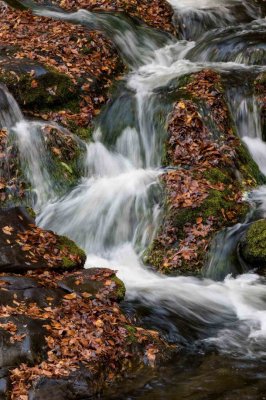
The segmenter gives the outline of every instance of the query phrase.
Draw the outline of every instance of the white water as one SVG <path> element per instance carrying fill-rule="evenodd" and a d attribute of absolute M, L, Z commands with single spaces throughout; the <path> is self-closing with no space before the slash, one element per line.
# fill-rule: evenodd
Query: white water
<path fill-rule="evenodd" d="M 247 1 L 237 0 L 169 0 L 169 2 L 174 8 L 182 11 L 183 10 L 195 11 L 196 10 L 203 10 L 207 11 L 219 9 L 221 16 L 224 14 L 224 10 L 225 10 L 231 7 L 236 4 L 243 4 L 246 6 Z"/>
<path fill-rule="evenodd" d="M 255 19 L 259 17 L 258 7 L 257 7 L 248 0 L 167 0 L 172 6 L 175 12 L 176 18 L 180 27 L 181 33 L 185 39 L 195 39 L 208 30 L 214 28 L 237 24 L 239 17 L 239 12 L 234 11 L 234 8 L 240 7 L 242 13 L 248 18 Z"/>
<path fill-rule="evenodd" d="M 239 135 L 247 146 L 253 158 L 263 173 L 266 174 L 266 144 L 263 140 L 262 136 L 261 115 L 261 108 L 255 95 L 250 95 L 248 84 L 246 90 L 241 90 L 241 87 L 237 88 L 232 91 L 229 90 L 229 97 L 231 105 L 232 114 L 235 120 Z"/>
<path fill-rule="evenodd" d="M 41 131 L 42 123 L 24 121 L 26 120 L 22 120 L 13 127 L 13 132 L 16 136 L 17 140 L 17 145 L 19 150 L 21 162 L 28 179 L 32 186 L 36 194 L 37 201 L 36 202 L 36 209 L 38 209 L 45 204 L 51 199 L 55 199 L 56 197 L 54 189 L 54 184 L 47 169 L 48 163 L 48 156 L 44 144 L 43 136 Z"/>
<path fill-rule="evenodd" d="M 158 198 L 160 166 L 160 152 L 156 128 L 153 122 L 152 105 L 155 89 L 166 85 L 173 79 L 201 69 L 206 66 L 225 71 L 253 68 L 234 63 L 193 63 L 185 59 L 186 54 L 195 44 L 185 42 L 171 43 L 160 49 L 148 43 L 147 49 L 147 59 L 141 48 L 138 58 L 144 65 L 134 69 L 128 77 L 127 86 L 134 90 L 137 107 L 138 128 L 127 127 L 121 134 L 112 150 L 108 149 L 101 141 L 101 134 L 99 130 L 94 133 L 95 142 L 88 145 L 85 166 L 87 173 L 80 184 L 66 196 L 55 200 L 53 192 L 50 188 L 51 180 L 42 164 L 43 150 L 31 136 L 35 134 L 31 126 L 22 121 L 13 129 L 19 140 L 22 158 L 27 161 L 31 182 L 35 188 L 38 197 L 37 206 L 42 208 L 37 220 L 41 226 L 69 236 L 88 252 L 86 267 L 110 267 L 118 271 L 118 276 L 126 283 L 128 301 L 138 300 L 154 309 L 160 308 L 177 317 L 182 316 L 186 318 L 187 323 L 202 324 L 207 328 L 219 322 L 236 321 L 233 328 L 222 328 L 212 337 L 206 340 L 213 343 L 223 352 L 234 352 L 240 356 L 265 357 L 266 323 L 266 309 L 265 286 L 256 274 L 247 274 L 234 278 L 228 276 L 223 282 L 187 277 L 168 278 L 149 270 L 140 262 L 140 256 L 154 236 L 160 217 Z M 204 11 L 211 4 L 222 16 L 228 3 L 213 1 L 198 2 L 190 1 L 179 1 L 180 7 Z M 125 53 L 135 54 L 138 50 L 133 32 L 130 38 L 128 34 L 119 36 L 119 48 Z M 74 14 L 52 13 L 41 10 L 42 14 L 87 24 L 88 13 L 81 11 Z M 258 134 L 253 132 L 254 124 L 248 131 L 248 137 L 258 139 Z M 44 196 L 41 191 L 40 182 L 44 189 Z M 245 105 L 240 105 L 242 113 Z M 242 125 L 246 127 L 246 120 Z"/>

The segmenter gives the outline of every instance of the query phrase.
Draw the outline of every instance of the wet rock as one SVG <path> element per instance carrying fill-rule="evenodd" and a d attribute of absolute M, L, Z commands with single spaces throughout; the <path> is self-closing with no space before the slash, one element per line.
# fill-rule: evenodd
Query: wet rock
<path fill-rule="evenodd" d="M 59 304 L 64 294 L 63 290 L 55 288 L 47 288 L 40 285 L 37 281 L 27 277 L 17 276 L 12 275 L 10 276 L 0 276 L 0 305 L 13 307 L 15 302 L 22 302 L 26 304 L 31 304 L 35 303 L 38 307 L 44 307 L 53 306 Z"/>
<path fill-rule="evenodd" d="M 47 167 L 53 180 L 61 189 L 68 188 L 76 183 L 84 173 L 84 165 L 83 160 L 86 153 L 86 144 L 76 136 L 61 128 L 47 124 L 42 130 L 45 147 L 50 157 L 50 166 Z"/>
<path fill-rule="evenodd" d="M 7 209 L 8 210 L 0 209 L 0 272 L 24 272 L 35 269 L 59 268 L 64 269 L 78 268 L 83 267 L 86 257 L 84 252 L 76 246 L 74 242 L 65 237 L 59 236 L 49 231 L 45 231 L 35 226 L 34 221 L 29 215 L 24 208 L 18 207 Z"/>
<path fill-rule="evenodd" d="M 40 378 L 34 385 L 32 389 L 29 393 L 29 400 L 47 400 L 49 397 L 49 400 L 69 400 L 86 399 L 90 398 L 97 392 L 100 381 L 95 377 L 85 368 L 80 368 L 82 369 L 76 371 L 66 378 L 56 379 Z"/>
<path fill-rule="evenodd" d="M 17 47 L 12 45 L 10 45 L 3 43 L 0 42 L 0 57 L 5 57 L 13 54 L 17 51 Z"/>
<path fill-rule="evenodd" d="M 10 383 L 8 368 L 1 368 L 0 371 L 0 400 L 5 400 L 9 399 L 9 394 L 8 394 L 11 388 Z"/>
<path fill-rule="evenodd" d="M 115 272 L 108 269 L 90 268 L 91 269 L 82 270 L 77 274 L 68 276 L 62 280 L 57 283 L 59 287 L 70 293 L 74 292 L 78 294 L 87 296 L 89 293 L 93 297 L 105 288 L 107 289 L 105 294 L 107 298 L 117 301 L 123 300 L 125 295 L 125 287 L 123 283 L 120 279 L 116 277 Z"/>
<path fill-rule="evenodd" d="M 108 269 L 92 268 L 82 270 L 77 272 L 64 274 L 63 280 L 59 274 L 53 282 L 52 286 L 48 285 L 44 286 L 36 277 L 32 278 L 19 275 L 0 275 L 0 305 L 13 307 L 15 302 L 22 302 L 27 305 L 34 304 L 41 308 L 60 305 L 65 294 L 74 293 L 85 299 L 93 299 L 100 295 L 106 299 L 114 301 L 120 301 L 124 299 L 125 293 L 125 287 L 122 281 L 116 277 L 115 272 Z"/>
<path fill-rule="evenodd" d="M 241 255 L 246 263 L 251 267 L 255 268 L 262 269 L 266 268 L 266 221 L 264 218 L 263 220 L 259 220 L 251 224 L 248 228 L 241 240 L 239 246 Z"/>
<path fill-rule="evenodd" d="M 25 108 L 38 108 L 38 110 L 68 102 L 74 98 L 77 93 L 74 85 L 68 76 L 58 72 L 39 63 L 26 59 L 16 59 L 8 57 L 0 59 L 0 81 L 6 84 L 8 88 L 17 100 L 19 104 Z"/>
<path fill-rule="evenodd" d="M 12 316 L 0 318 L 0 336 L 1 340 L 0 363 L 0 368 L 17 365 L 24 362 L 31 363 L 35 363 L 46 358 L 47 347 L 46 345 L 45 336 L 47 332 L 43 325 L 48 322 L 44 320 L 33 319 L 22 315 Z"/>

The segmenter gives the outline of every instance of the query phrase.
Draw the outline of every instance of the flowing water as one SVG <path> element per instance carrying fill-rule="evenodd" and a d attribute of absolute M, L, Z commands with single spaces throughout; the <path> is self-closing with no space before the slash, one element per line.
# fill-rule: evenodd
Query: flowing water
<path fill-rule="evenodd" d="M 227 96 L 239 135 L 246 144 L 262 172 L 266 173 L 266 145 L 263 141 L 260 111 L 250 83 L 264 68 L 266 27 L 263 2 L 232 0 L 169 0 L 175 11 L 175 21 L 181 25 L 179 40 L 139 24 L 123 16 L 99 13 L 95 14 L 84 10 L 68 13 L 54 7 L 42 7 L 27 0 L 34 13 L 64 20 L 102 31 L 112 39 L 130 71 L 98 119 L 93 141 L 87 145 L 87 154 L 84 164 L 85 173 L 74 189 L 61 196 L 57 196 L 56 183 L 49 172 L 47 154 L 42 145 L 38 124 L 23 120 L 16 104 L 4 88 L 0 89 L 0 100 L 4 105 L 4 113 L 1 109 L 1 124 L 10 128 L 18 143 L 21 158 L 27 170 L 27 176 L 36 192 L 35 208 L 38 214 L 37 223 L 43 227 L 71 237 L 87 252 L 86 266 L 113 267 L 126 285 L 127 293 L 124 308 L 129 315 L 136 315 L 140 322 L 147 327 L 159 329 L 168 340 L 183 347 L 178 356 L 157 370 L 129 380 L 114 392 L 108 394 L 106 398 L 127 399 L 190 399 L 194 400 L 221 399 L 266 399 L 266 298 L 265 281 L 255 273 L 248 271 L 232 259 L 238 239 L 252 218 L 266 215 L 266 188 L 260 188 L 248 196 L 254 209 L 247 217 L 246 223 L 221 232 L 213 243 L 205 278 L 180 277 L 163 277 L 142 264 L 141 256 L 155 235 L 161 217 L 160 204 L 162 196 L 158 177 L 163 172 L 160 164 L 167 116 L 175 100 L 174 93 L 182 76 L 209 67 L 221 72 L 227 81 L 233 80 L 234 84 L 228 84 Z"/>

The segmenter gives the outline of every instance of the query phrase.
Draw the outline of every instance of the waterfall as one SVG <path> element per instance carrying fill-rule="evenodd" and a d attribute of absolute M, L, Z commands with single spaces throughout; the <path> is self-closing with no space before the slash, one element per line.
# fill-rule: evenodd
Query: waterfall
<path fill-rule="evenodd" d="M 10 94 L 5 85 L 0 84 L 0 129 L 4 128 L 9 129 L 24 118 L 17 103 L 11 94 Z"/>
<path fill-rule="evenodd" d="M 170 0 L 182 18 L 200 17 L 200 26 L 192 35 L 194 42 L 184 33 L 181 42 L 143 26 L 134 27 L 126 18 L 93 13 L 83 10 L 71 13 L 36 5 L 32 6 L 34 14 L 55 18 L 101 30 L 111 38 L 130 67 L 124 89 L 129 91 L 131 107 L 127 107 L 127 102 L 119 103 L 119 119 L 127 119 L 130 113 L 132 124 L 118 129 L 115 136 L 110 139 L 107 121 L 119 122 L 113 105 L 108 105 L 104 112 L 109 118 L 102 118 L 94 134 L 94 140 L 88 144 L 84 168 L 86 172 L 77 186 L 64 196 L 56 198 L 50 188 L 50 178 L 44 151 L 33 125 L 28 125 L 21 121 L 13 130 L 20 139 L 21 158 L 26 160 L 32 175 L 31 182 L 36 191 L 40 192 L 39 182 L 43 184 L 44 195 L 40 195 L 38 222 L 40 226 L 67 235 L 87 251 L 87 267 L 112 267 L 118 271 L 118 275 L 126 284 L 128 302 L 138 302 L 152 309 L 151 313 L 161 319 L 176 320 L 177 327 L 181 320 L 194 327 L 199 339 L 205 331 L 204 341 L 216 346 L 220 352 L 231 353 L 243 357 L 265 357 L 266 323 L 266 309 L 265 286 L 261 278 L 255 274 L 247 273 L 235 278 L 229 275 L 220 283 L 208 278 L 178 277 L 164 277 L 142 265 L 141 256 L 154 237 L 160 218 L 161 189 L 159 179 L 161 172 L 160 157 L 165 136 L 165 120 L 171 104 L 163 106 L 158 98 L 158 89 L 165 87 L 173 80 L 208 67 L 227 73 L 236 71 L 260 73 L 264 66 L 255 65 L 254 58 L 247 59 L 229 51 L 234 43 L 234 35 L 241 36 L 240 52 L 249 52 L 248 37 L 242 37 L 237 28 L 220 27 L 238 23 L 238 12 L 230 13 L 242 6 L 243 15 L 250 20 L 260 16 L 247 1 L 182 0 L 178 1 Z M 265 154 L 258 120 L 259 110 L 254 97 L 244 97 L 231 102 L 240 135 L 249 147 L 251 152 L 263 171 L 265 167 L 260 154 Z M 248 26 L 248 32 L 262 30 L 265 34 L 265 23 L 259 20 Z M 201 39 L 200 34 L 206 21 L 212 21 L 208 28 L 219 27 L 218 31 L 214 29 Z M 226 53 L 222 51 L 223 33 L 229 42 Z M 228 254 L 228 248 L 224 245 L 217 254 Z"/>

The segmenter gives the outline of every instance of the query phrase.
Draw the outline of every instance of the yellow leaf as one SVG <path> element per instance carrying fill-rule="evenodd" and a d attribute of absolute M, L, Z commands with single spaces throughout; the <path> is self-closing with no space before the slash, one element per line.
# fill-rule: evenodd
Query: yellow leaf
<path fill-rule="evenodd" d="M 184 109 L 186 108 L 186 106 L 184 102 L 181 101 L 177 104 L 179 108 Z"/>

